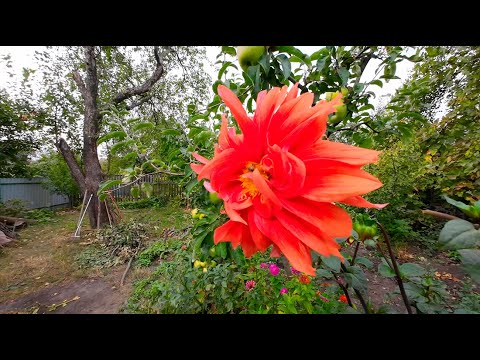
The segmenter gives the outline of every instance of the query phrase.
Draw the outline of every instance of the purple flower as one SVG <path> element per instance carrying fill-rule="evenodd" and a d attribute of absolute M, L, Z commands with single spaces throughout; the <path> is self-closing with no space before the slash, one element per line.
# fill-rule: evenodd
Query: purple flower
<path fill-rule="evenodd" d="M 300 275 L 301 273 L 301 272 L 297 270 L 293 267 L 290 267 L 291 273 L 294 275 Z"/>
<path fill-rule="evenodd" d="M 248 280 L 245 285 L 246 289 L 246 290 L 250 291 L 255 287 L 256 283 L 254 280 Z"/>
<path fill-rule="evenodd" d="M 273 276 L 277 276 L 280 272 L 280 268 L 275 264 L 270 264 L 269 268 L 270 272 Z"/>
<path fill-rule="evenodd" d="M 261 269 L 265 269 L 269 267 L 268 266 L 267 263 L 261 263 L 260 266 Z"/>
<path fill-rule="evenodd" d="M 286 294 L 288 293 L 288 289 L 287 288 L 283 288 L 280 290 L 280 294 L 283 294 L 281 295 Z"/>

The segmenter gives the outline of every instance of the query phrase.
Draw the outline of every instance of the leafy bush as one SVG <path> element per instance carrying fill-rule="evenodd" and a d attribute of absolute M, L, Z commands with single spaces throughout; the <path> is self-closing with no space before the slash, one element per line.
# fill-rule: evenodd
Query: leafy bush
<path fill-rule="evenodd" d="M 21 200 L 15 199 L 12 199 L 8 200 L 4 203 L 0 203 L 0 215 L 5 216 L 19 217 L 20 216 L 26 211 L 25 203 Z"/>
<path fill-rule="evenodd" d="M 55 211 L 54 211 L 50 209 L 45 208 L 43 209 L 33 209 L 25 212 L 25 217 L 29 219 L 33 219 L 40 223 L 45 223 L 50 221 L 54 218 L 56 214 Z"/>
<path fill-rule="evenodd" d="M 162 259 L 166 255 L 171 254 L 181 248 L 183 241 L 176 239 L 171 239 L 165 240 L 161 239 L 151 245 L 146 249 L 139 254 L 135 263 L 141 266 L 148 266 L 152 264 L 152 262 L 159 258 Z"/>
<path fill-rule="evenodd" d="M 131 209 L 154 208 L 161 208 L 168 204 L 170 200 L 168 197 L 162 196 L 154 197 L 146 198 L 134 201 L 125 201 L 119 202 L 119 207 L 123 209 Z"/>
<path fill-rule="evenodd" d="M 228 261 L 223 261 L 221 257 L 216 257 L 219 263 L 215 260 L 195 261 L 193 268 L 188 249 L 178 248 L 178 244 L 172 243 L 176 247 L 171 249 L 172 258 L 163 260 L 151 277 L 137 282 L 125 311 L 137 313 L 291 313 L 333 313 L 346 311 L 346 305 L 340 301 L 340 290 L 337 285 L 321 283 L 321 278 L 314 278 L 290 273 L 273 263 L 269 264 L 274 268 L 275 277 L 263 263 L 269 258 L 258 254 L 240 264 Z M 166 250 L 164 246 L 158 245 L 151 249 L 161 248 L 164 254 Z M 156 250 L 152 250 L 147 253 L 154 253 Z"/>

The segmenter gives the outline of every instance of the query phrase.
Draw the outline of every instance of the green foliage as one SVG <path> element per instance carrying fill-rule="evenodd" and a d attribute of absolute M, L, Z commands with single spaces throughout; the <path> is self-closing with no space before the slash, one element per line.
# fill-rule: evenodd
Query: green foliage
<path fill-rule="evenodd" d="M 228 313 L 336 313 L 345 311 L 346 305 L 338 300 L 340 294 L 338 286 L 330 286 L 323 288 L 320 284 L 321 280 L 308 277 L 308 283 L 301 282 L 298 275 L 289 275 L 283 270 L 276 276 L 271 275 L 268 269 L 261 268 L 260 264 L 268 259 L 263 256 L 256 255 L 241 265 L 230 262 L 218 263 L 211 261 L 205 262 L 205 266 L 193 267 L 187 252 L 177 248 L 170 250 L 173 257 L 162 261 L 150 278 L 137 282 L 128 303 L 126 311 L 138 313 L 186 313 L 190 314 L 203 313 L 223 314 Z M 248 281 L 254 281 L 255 285 L 250 288 L 245 287 Z M 285 295 L 279 291 L 284 288 L 288 291 Z"/>
<path fill-rule="evenodd" d="M 444 249 L 457 250 L 459 257 L 464 269 L 472 278 L 475 282 L 480 283 L 480 230 L 476 229 L 472 223 L 459 219 L 457 220 L 451 220 L 447 222 L 441 231 L 438 240 L 440 244 Z"/>
<path fill-rule="evenodd" d="M 0 89 L 0 177 L 26 177 L 30 176 L 28 168 L 29 155 L 39 147 L 35 139 L 34 132 L 36 123 L 32 120 L 35 116 L 35 112 L 25 99 L 18 100 L 14 100 L 4 91 Z"/>
<path fill-rule="evenodd" d="M 0 215 L 5 216 L 16 217 L 20 217 L 34 220 L 38 223 L 46 223 L 52 220 L 56 215 L 54 211 L 50 209 L 45 208 L 41 209 L 26 209 L 25 204 L 22 200 L 14 199 L 10 199 L 4 203 L 0 203 Z"/>
<path fill-rule="evenodd" d="M 133 201 L 122 201 L 118 203 L 120 208 L 125 209 L 131 209 L 154 208 L 162 208 L 166 206 L 171 200 L 167 197 L 163 196 L 158 196 L 154 197 L 146 198 Z"/>
<path fill-rule="evenodd" d="M 82 269 L 95 268 L 99 268 L 108 267 L 110 264 L 109 252 L 108 249 L 95 246 L 90 246 L 75 256 L 75 262 L 78 268 Z"/>
<path fill-rule="evenodd" d="M 160 239 L 141 252 L 138 256 L 136 260 L 136 264 L 143 266 L 151 266 L 152 262 L 158 259 L 165 259 L 165 256 L 171 254 L 180 249 L 182 245 L 182 241 L 177 239 L 170 239 L 166 240 Z"/>
<path fill-rule="evenodd" d="M 17 199 L 11 199 L 4 202 L 5 203 L 0 203 L 0 215 L 7 216 L 15 217 L 19 217 L 23 215 L 27 210 L 24 201 Z"/>
<path fill-rule="evenodd" d="M 412 304 L 416 309 L 418 313 L 424 313 L 428 314 L 433 313 L 447 313 L 445 306 L 445 298 L 449 296 L 448 292 L 447 292 L 445 283 L 439 280 L 435 279 L 435 277 L 429 274 L 427 274 L 421 277 L 414 277 L 410 278 L 410 281 L 404 284 L 405 291 Z"/>
<path fill-rule="evenodd" d="M 24 216 L 25 218 L 34 220 L 38 223 L 47 223 L 49 222 L 56 217 L 56 212 L 50 209 L 45 208 L 43 209 L 33 209 L 26 211 L 25 210 Z"/>
<path fill-rule="evenodd" d="M 131 248 L 135 248 L 141 245 L 148 237 L 149 231 L 146 224 L 134 221 L 126 221 L 120 223 L 113 227 L 108 227 L 100 230 L 97 235 L 97 239 L 106 246 L 110 247 L 121 246 L 127 246 Z"/>
<path fill-rule="evenodd" d="M 43 185 L 47 188 L 58 193 L 67 195 L 72 203 L 75 204 L 80 196 L 80 190 L 77 184 L 71 175 L 70 171 L 63 157 L 57 152 L 50 151 L 49 153 L 42 155 L 40 159 L 30 164 L 30 173 L 34 176 L 46 177 L 47 181 Z"/>

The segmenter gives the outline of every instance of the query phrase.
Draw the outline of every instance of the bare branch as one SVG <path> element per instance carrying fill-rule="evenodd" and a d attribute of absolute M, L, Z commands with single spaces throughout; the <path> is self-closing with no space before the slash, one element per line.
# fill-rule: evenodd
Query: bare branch
<path fill-rule="evenodd" d="M 141 98 L 141 99 L 137 101 L 132 103 L 132 104 L 126 106 L 127 111 L 128 110 L 131 110 L 137 107 L 150 100 L 153 96 L 153 94 L 151 94 L 146 96 L 145 96 Z"/>
<path fill-rule="evenodd" d="M 61 137 L 56 144 L 57 149 L 60 151 L 66 162 L 75 180 L 79 186 L 83 193 L 85 190 L 85 177 L 72 152 L 67 142 Z"/>
<path fill-rule="evenodd" d="M 183 176 L 186 174 L 180 173 L 174 173 L 169 171 L 163 170 L 159 170 L 152 173 L 145 174 L 138 176 L 135 180 L 131 181 L 113 189 L 110 189 L 105 191 L 106 193 L 110 193 L 119 189 L 138 183 L 141 179 L 147 176 L 151 175 L 160 174 L 164 174 L 176 176 Z"/>
<path fill-rule="evenodd" d="M 74 71 L 73 74 L 73 78 L 79 89 L 84 100 L 87 95 L 87 91 L 84 83 L 82 78 L 78 71 Z"/>
<path fill-rule="evenodd" d="M 299 83 L 298 87 L 303 91 L 301 92 L 308 92 L 308 88 L 305 86 L 301 84 L 290 75 L 288 79 L 289 80 L 294 84 L 298 82 Z"/>
<path fill-rule="evenodd" d="M 154 54 L 157 61 L 157 66 L 151 77 L 142 84 L 136 87 L 129 88 L 124 91 L 119 93 L 113 98 L 112 103 L 117 104 L 123 101 L 136 95 L 140 95 L 145 93 L 151 90 L 155 83 L 159 81 L 164 72 L 163 57 L 167 54 L 173 50 L 168 49 L 160 54 L 159 55 L 158 48 L 159 47 L 155 47 Z"/>

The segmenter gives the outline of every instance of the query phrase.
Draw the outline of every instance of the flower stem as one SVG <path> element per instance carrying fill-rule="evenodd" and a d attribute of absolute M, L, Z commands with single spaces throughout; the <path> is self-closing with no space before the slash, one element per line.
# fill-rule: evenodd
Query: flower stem
<path fill-rule="evenodd" d="M 396 276 L 398 286 L 399 286 L 402 297 L 406 307 L 408 313 L 412 315 L 412 309 L 411 309 L 409 301 L 405 291 L 398 267 L 393 252 L 390 241 L 390 238 L 384 227 L 381 223 L 377 221 L 377 224 L 380 228 L 382 232 L 384 239 L 385 243 L 387 247 Z"/>
<path fill-rule="evenodd" d="M 343 291 L 347 299 L 348 305 L 353 308 L 353 304 L 352 304 L 350 296 L 348 291 L 346 287 L 341 283 L 336 274 L 332 271 L 332 273 L 337 282 L 337 283 Z"/>
<path fill-rule="evenodd" d="M 350 262 L 350 265 L 353 266 L 359 249 L 360 242 L 357 242 L 354 252 L 354 253 Z"/>
<path fill-rule="evenodd" d="M 367 304 L 366 303 L 363 297 L 360 292 L 356 289 L 354 287 L 354 291 L 358 298 L 363 308 L 365 313 L 367 314 L 369 313 Z M 346 266 L 342 263 L 341 264 L 342 271 L 346 273 L 347 271 L 347 270 Z M 348 284 L 347 285 L 348 287 Z"/>

